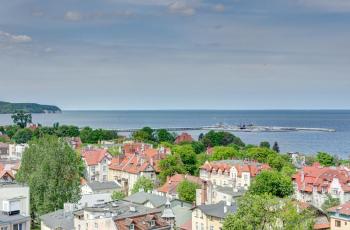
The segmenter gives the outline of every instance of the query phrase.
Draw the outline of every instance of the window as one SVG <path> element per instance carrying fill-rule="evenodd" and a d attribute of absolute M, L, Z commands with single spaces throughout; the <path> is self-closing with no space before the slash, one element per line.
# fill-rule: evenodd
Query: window
<path fill-rule="evenodd" d="M 196 209 L 195 213 L 195 217 L 198 217 L 198 209 Z"/>
<path fill-rule="evenodd" d="M 248 175 L 246 173 L 244 176 L 244 180 L 247 181 L 248 181 Z"/>
<path fill-rule="evenodd" d="M 1 227 L 1 230 L 8 230 L 8 229 L 7 225 L 6 227 Z"/>
<path fill-rule="evenodd" d="M 21 224 L 14 224 L 13 226 L 13 230 L 22 230 L 23 229 L 22 226 L 23 228 L 22 224 L 23 226 L 22 222 Z"/>
<path fill-rule="evenodd" d="M 210 230 L 214 230 L 214 226 L 210 226 Z"/>
<path fill-rule="evenodd" d="M 201 223 L 201 230 L 204 230 L 204 225 L 205 224 Z"/>
<path fill-rule="evenodd" d="M 103 181 L 107 181 L 107 176 L 105 175 L 103 175 Z"/>
<path fill-rule="evenodd" d="M 335 220 L 335 226 L 337 227 L 341 227 L 341 221 L 337 220 Z"/>
<path fill-rule="evenodd" d="M 81 230 L 81 226 L 79 224 L 78 226 L 78 230 Z"/>
<path fill-rule="evenodd" d="M 107 170 L 107 166 L 105 164 L 103 167 L 103 171 L 106 172 Z"/>
<path fill-rule="evenodd" d="M 129 229 L 130 230 L 134 230 L 134 224 L 130 224 Z"/>
<path fill-rule="evenodd" d="M 95 223 L 94 226 L 96 230 L 98 230 L 98 223 Z"/>
<path fill-rule="evenodd" d="M 91 179 L 91 181 L 95 181 L 95 176 L 92 176 Z"/>
<path fill-rule="evenodd" d="M 150 221 L 150 226 L 153 227 L 155 226 L 155 221 L 153 220 Z"/>
<path fill-rule="evenodd" d="M 197 221 L 196 224 L 196 230 L 199 230 L 199 225 Z"/>
<path fill-rule="evenodd" d="M 91 166 L 91 170 L 94 174 L 95 172 L 96 171 L 95 166 Z"/>

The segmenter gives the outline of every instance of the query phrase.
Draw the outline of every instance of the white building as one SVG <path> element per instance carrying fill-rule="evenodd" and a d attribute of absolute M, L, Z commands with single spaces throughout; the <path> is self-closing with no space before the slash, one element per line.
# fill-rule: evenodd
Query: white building
<path fill-rule="evenodd" d="M 28 148 L 29 145 L 27 144 L 9 144 L 9 158 L 11 159 L 18 160 L 22 159 L 22 156 L 26 148 Z"/>
<path fill-rule="evenodd" d="M 104 182 L 108 180 L 108 166 L 112 157 L 105 149 L 95 149 L 91 150 L 85 150 L 82 154 L 86 169 L 85 170 L 85 177 L 87 181 L 91 182 L 95 181 Z"/>
<path fill-rule="evenodd" d="M 31 221 L 30 216 L 30 202 L 29 187 L 22 185 L 14 183 L 10 183 L 6 182 L 7 183 L 0 183 L 0 230 L 30 230 L 30 225 Z"/>

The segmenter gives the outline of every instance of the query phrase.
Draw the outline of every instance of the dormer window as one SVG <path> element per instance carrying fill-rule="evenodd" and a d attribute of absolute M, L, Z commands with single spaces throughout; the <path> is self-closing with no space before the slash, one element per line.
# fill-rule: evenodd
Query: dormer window
<path fill-rule="evenodd" d="M 134 224 L 130 224 L 129 229 L 130 230 L 134 230 Z"/>
<path fill-rule="evenodd" d="M 153 227 L 155 226 L 155 220 L 151 220 L 150 222 L 150 226 Z"/>

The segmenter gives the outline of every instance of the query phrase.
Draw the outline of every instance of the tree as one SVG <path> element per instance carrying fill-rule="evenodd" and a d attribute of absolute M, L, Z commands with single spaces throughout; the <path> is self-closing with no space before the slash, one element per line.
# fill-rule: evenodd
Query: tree
<path fill-rule="evenodd" d="M 264 171 L 257 175 L 255 181 L 253 181 L 253 182 L 249 188 L 249 192 L 256 195 L 266 194 L 270 194 L 281 198 L 286 197 L 292 194 L 293 192 L 293 185 L 291 180 L 290 177 L 288 177 L 279 172 L 270 170 L 268 171 Z"/>
<path fill-rule="evenodd" d="M 80 132 L 80 137 L 83 143 L 95 144 L 102 140 L 112 140 L 118 137 L 116 132 L 109 130 L 97 129 L 93 130 L 93 129 L 89 127 L 84 127 Z"/>
<path fill-rule="evenodd" d="M 20 128 L 19 126 L 15 125 L 10 125 L 12 126 L 8 126 L 5 128 L 5 132 L 8 137 L 12 138 L 15 134 Z"/>
<path fill-rule="evenodd" d="M 141 188 L 142 189 L 146 192 L 151 191 L 153 190 L 154 186 L 153 182 L 149 179 L 143 176 L 139 178 L 134 185 L 131 192 L 132 192 L 132 194 L 139 192 Z"/>
<path fill-rule="evenodd" d="M 280 151 L 280 150 L 279 146 L 277 142 L 274 142 L 274 144 L 272 148 L 275 152 L 279 153 Z"/>
<path fill-rule="evenodd" d="M 238 200 L 238 208 L 236 212 L 226 217 L 223 226 L 223 230 L 230 230 L 234 229 L 247 230 L 253 230 L 258 229 L 262 230 L 273 229 L 284 229 L 288 230 L 301 229 L 313 229 L 313 214 L 309 209 L 300 210 L 292 200 L 288 199 L 280 199 L 268 194 L 257 195 L 247 194 Z"/>
<path fill-rule="evenodd" d="M 28 141 L 32 140 L 33 136 L 33 131 L 31 129 L 25 128 L 23 129 L 19 129 L 12 138 L 17 144 L 20 144 L 30 142 Z"/>
<path fill-rule="evenodd" d="M 78 137 L 80 134 L 79 128 L 77 126 L 73 126 L 61 125 L 63 126 L 58 126 L 58 127 L 55 131 L 56 135 L 60 137 Z"/>
<path fill-rule="evenodd" d="M 203 136 L 202 140 L 201 140 L 206 147 L 225 146 L 226 146 L 230 144 L 235 144 L 239 146 L 244 147 L 245 144 L 243 142 L 239 137 L 237 137 L 231 133 L 222 131 L 218 132 L 213 131 L 209 131 L 208 133 Z"/>
<path fill-rule="evenodd" d="M 177 188 L 177 192 L 179 195 L 180 200 L 183 200 L 191 203 L 195 201 L 196 197 L 196 189 L 201 188 L 195 183 L 191 182 L 187 180 L 181 181 Z"/>
<path fill-rule="evenodd" d="M 148 127 L 145 127 L 140 130 L 137 131 L 132 134 L 132 138 L 137 141 L 148 142 L 154 142 L 155 140 L 154 134 L 154 130 L 152 128 Z"/>
<path fill-rule="evenodd" d="M 239 158 L 240 156 L 240 152 L 235 149 L 231 147 L 228 147 L 218 146 L 213 148 L 213 152 L 211 158 L 211 160 L 223 160 L 235 158 Z"/>
<path fill-rule="evenodd" d="M 266 148 L 270 149 L 270 143 L 267 141 L 263 141 L 260 143 L 260 147 L 262 148 Z"/>
<path fill-rule="evenodd" d="M 203 143 L 198 141 L 193 141 L 190 143 L 192 146 L 192 147 L 196 154 L 199 154 L 205 151 L 205 147 Z"/>
<path fill-rule="evenodd" d="M 15 113 L 10 117 L 13 119 L 13 123 L 17 125 L 22 128 L 24 128 L 28 125 L 27 124 L 32 122 L 32 115 L 30 113 L 26 113 L 23 111 L 19 111 Z"/>
<path fill-rule="evenodd" d="M 335 160 L 334 156 L 331 155 L 327 153 L 323 152 L 318 152 L 318 154 L 316 156 L 316 160 L 323 166 L 334 166 L 335 164 Z"/>
<path fill-rule="evenodd" d="M 273 157 L 277 156 L 277 153 L 274 151 L 270 149 L 257 147 L 253 147 L 248 149 L 245 151 L 245 157 L 247 157 L 253 160 L 256 160 L 263 163 L 267 163 L 269 159 L 269 157 Z"/>
<path fill-rule="evenodd" d="M 30 143 L 23 156 L 20 169 L 16 176 L 16 180 L 19 182 L 28 184 L 30 188 L 30 201 L 32 216 L 33 218 L 37 218 L 41 215 L 58 209 L 62 209 L 65 202 L 78 202 L 80 195 L 80 175 L 79 166 L 81 162 L 81 158 L 65 141 L 54 136 L 47 136 L 35 140 Z"/>
<path fill-rule="evenodd" d="M 186 144 L 188 145 L 177 145 L 173 147 L 172 151 L 174 155 L 178 154 L 180 156 L 181 160 L 182 161 L 187 172 L 188 172 L 193 175 L 196 170 L 196 154 L 193 149 L 191 144 Z"/>
<path fill-rule="evenodd" d="M 171 176 L 177 173 L 182 174 L 187 172 L 183 163 L 180 156 L 177 154 L 173 154 L 175 155 L 169 155 L 164 159 L 160 161 L 159 166 L 161 173 L 160 171 L 159 178 L 162 184 L 163 183 L 164 183 L 169 175 L 170 176 Z"/>
<path fill-rule="evenodd" d="M 160 129 L 155 132 L 155 138 L 158 143 L 164 142 L 173 143 L 175 140 L 175 134 L 173 133 L 168 132 L 166 129 Z"/>
<path fill-rule="evenodd" d="M 327 211 L 329 208 L 334 207 L 340 205 L 340 199 L 338 198 L 333 198 L 331 195 L 327 194 L 327 198 L 323 204 L 322 205 L 322 209 L 323 211 Z"/>
<path fill-rule="evenodd" d="M 113 192 L 111 198 L 112 196 L 112 200 L 120 200 L 124 199 L 126 195 L 122 192 L 120 191 L 115 191 Z"/>

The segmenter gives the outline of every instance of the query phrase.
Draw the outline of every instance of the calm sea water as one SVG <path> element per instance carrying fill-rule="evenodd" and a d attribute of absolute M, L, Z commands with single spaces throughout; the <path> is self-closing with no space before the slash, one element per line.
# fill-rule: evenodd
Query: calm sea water
<path fill-rule="evenodd" d="M 33 114 L 33 122 L 45 125 L 51 125 L 55 122 L 80 126 L 90 126 L 96 128 L 137 128 L 145 126 L 149 126 L 154 128 L 167 127 L 193 127 L 211 125 L 220 123 L 231 124 L 252 123 L 256 125 L 275 126 L 330 128 L 336 129 L 335 133 L 319 132 L 258 133 L 243 133 L 239 132 L 234 134 L 240 137 L 247 143 L 257 144 L 263 141 L 278 142 L 282 151 L 297 151 L 310 154 L 320 151 L 326 151 L 340 156 L 347 159 L 350 154 L 350 111 L 338 110 L 306 111 L 301 111 L 296 111 L 65 111 L 60 114 Z M 0 115 L 0 125 L 12 123 L 10 115 Z M 193 135 L 198 136 L 199 132 L 192 132 Z"/>

